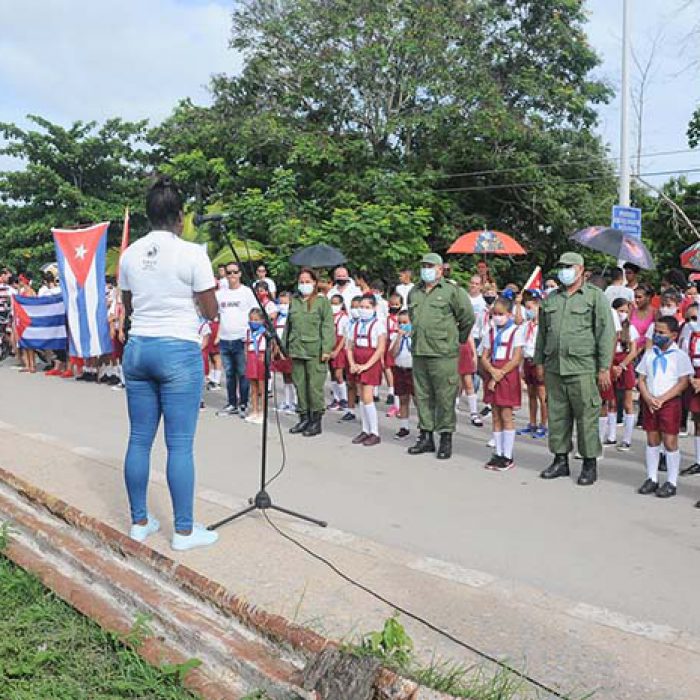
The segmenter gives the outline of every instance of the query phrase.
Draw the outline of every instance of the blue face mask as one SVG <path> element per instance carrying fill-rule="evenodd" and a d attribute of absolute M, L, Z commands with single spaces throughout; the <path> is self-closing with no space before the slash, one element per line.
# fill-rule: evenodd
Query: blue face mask
<path fill-rule="evenodd" d="M 412 331 L 412 324 L 408 323 L 410 324 L 400 324 L 400 330 L 404 331 L 404 332 L 408 333 Z"/>
<path fill-rule="evenodd" d="M 421 277 L 422 281 L 429 284 L 435 282 L 437 278 L 437 270 L 433 267 L 421 267 Z"/>
<path fill-rule="evenodd" d="M 573 268 L 563 268 L 558 271 L 558 277 L 560 281 L 564 286 L 568 287 L 574 284 L 576 280 L 576 270 Z"/>
<path fill-rule="evenodd" d="M 525 318 L 528 320 L 533 320 L 535 319 L 537 315 L 535 311 L 535 310 L 527 308 L 526 310 L 525 308 Z"/>
<path fill-rule="evenodd" d="M 256 332 L 262 329 L 264 325 L 260 322 L 256 321 L 249 321 L 249 326 L 251 330 L 251 331 Z"/>
<path fill-rule="evenodd" d="M 670 341 L 671 339 L 667 336 L 655 333 L 654 332 L 652 339 L 654 345 L 660 349 L 664 349 Z"/>

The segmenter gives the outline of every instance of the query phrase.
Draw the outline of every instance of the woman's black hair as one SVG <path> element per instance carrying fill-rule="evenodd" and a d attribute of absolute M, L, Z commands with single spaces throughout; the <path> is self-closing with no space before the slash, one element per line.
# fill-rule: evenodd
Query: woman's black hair
<path fill-rule="evenodd" d="M 622 307 L 630 304 L 630 302 L 626 299 L 622 297 L 619 297 L 615 298 L 612 304 L 612 309 L 616 310 Z"/>
<path fill-rule="evenodd" d="M 171 178 L 166 176 L 160 176 L 150 187 L 146 196 L 146 212 L 151 225 L 155 229 L 171 229 L 177 223 L 179 216 L 183 209 L 184 200 L 179 190 Z"/>

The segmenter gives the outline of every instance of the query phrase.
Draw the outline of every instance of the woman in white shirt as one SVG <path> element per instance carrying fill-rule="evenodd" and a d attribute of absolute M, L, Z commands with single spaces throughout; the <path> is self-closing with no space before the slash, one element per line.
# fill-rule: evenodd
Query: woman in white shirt
<path fill-rule="evenodd" d="M 218 535 L 193 522 L 194 480 L 193 444 L 204 378 L 203 363 L 199 342 L 199 309 L 204 317 L 211 320 L 217 315 L 216 284 L 206 252 L 201 246 L 181 240 L 183 225 L 183 197 L 169 178 L 162 177 L 149 189 L 146 200 L 146 211 L 153 230 L 128 248 L 121 259 L 119 280 L 126 316 L 131 318 L 130 333 L 123 360 L 130 424 L 129 444 L 125 460 L 125 477 L 132 518 L 131 537 L 140 542 L 159 529 L 159 522 L 146 510 L 151 449 L 162 414 L 167 448 L 167 477 L 174 513 L 173 549 L 183 550 L 215 543 Z"/>

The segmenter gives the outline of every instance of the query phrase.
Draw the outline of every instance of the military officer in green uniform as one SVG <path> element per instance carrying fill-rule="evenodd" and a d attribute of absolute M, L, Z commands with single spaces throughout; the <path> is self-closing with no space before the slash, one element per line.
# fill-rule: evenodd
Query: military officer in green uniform
<path fill-rule="evenodd" d="M 560 257 L 558 276 L 562 286 L 546 298 L 540 308 L 538 333 L 534 358 L 538 374 L 545 381 L 549 413 L 549 449 L 555 455 L 552 464 L 540 474 L 543 479 L 550 479 L 570 475 L 568 455 L 572 447 L 572 432 L 575 421 L 576 425 L 578 449 L 584 461 L 578 481 L 578 485 L 591 485 L 597 480 L 597 460 L 602 450 L 599 435 L 598 423 L 601 407 L 600 389 L 609 389 L 615 334 L 610 306 L 604 294 L 597 288 L 584 282 L 584 259 L 579 253 L 567 252 Z"/>
<path fill-rule="evenodd" d="M 297 391 L 299 420 L 289 431 L 294 434 L 301 433 L 307 437 L 319 435 L 322 431 L 321 421 L 324 410 L 324 386 L 328 371 L 327 363 L 336 341 L 332 310 L 328 299 L 323 295 L 318 293 L 318 277 L 313 271 L 305 269 L 300 272 L 298 279 L 298 294 L 293 297 L 283 335 L 282 344 L 286 355 L 292 359 L 292 380 Z"/>
<path fill-rule="evenodd" d="M 421 282 L 411 290 L 408 299 L 408 308 L 412 326 L 413 375 L 415 398 L 418 413 L 420 434 L 417 442 L 407 451 L 413 455 L 435 451 L 433 432 L 438 432 L 440 436 L 437 458 L 450 459 L 452 452 L 452 434 L 456 428 L 455 402 L 459 385 L 458 366 L 459 345 L 467 341 L 474 319 L 473 307 L 465 290 L 447 281 L 443 275 L 443 260 L 438 254 L 428 253 L 421 260 Z"/>

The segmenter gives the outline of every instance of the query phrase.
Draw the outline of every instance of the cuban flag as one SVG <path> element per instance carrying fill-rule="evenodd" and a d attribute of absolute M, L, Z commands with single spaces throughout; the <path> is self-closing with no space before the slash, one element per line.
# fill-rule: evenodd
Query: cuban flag
<path fill-rule="evenodd" d="M 59 294 L 41 297 L 32 297 L 16 295 L 12 297 L 13 319 L 19 348 L 38 350 L 66 350 L 67 342 L 65 307 L 62 295 Z"/>
<path fill-rule="evenodd" d="M 69 332 L 69 351 L 72 356 L 84 358 L 112 354 L 112 345 L 109 329 L 105 289 L 105 266 L 109 221 L 81 229 L 52 229 L 55 243 L 59 271 L 65 302 Z"/>

